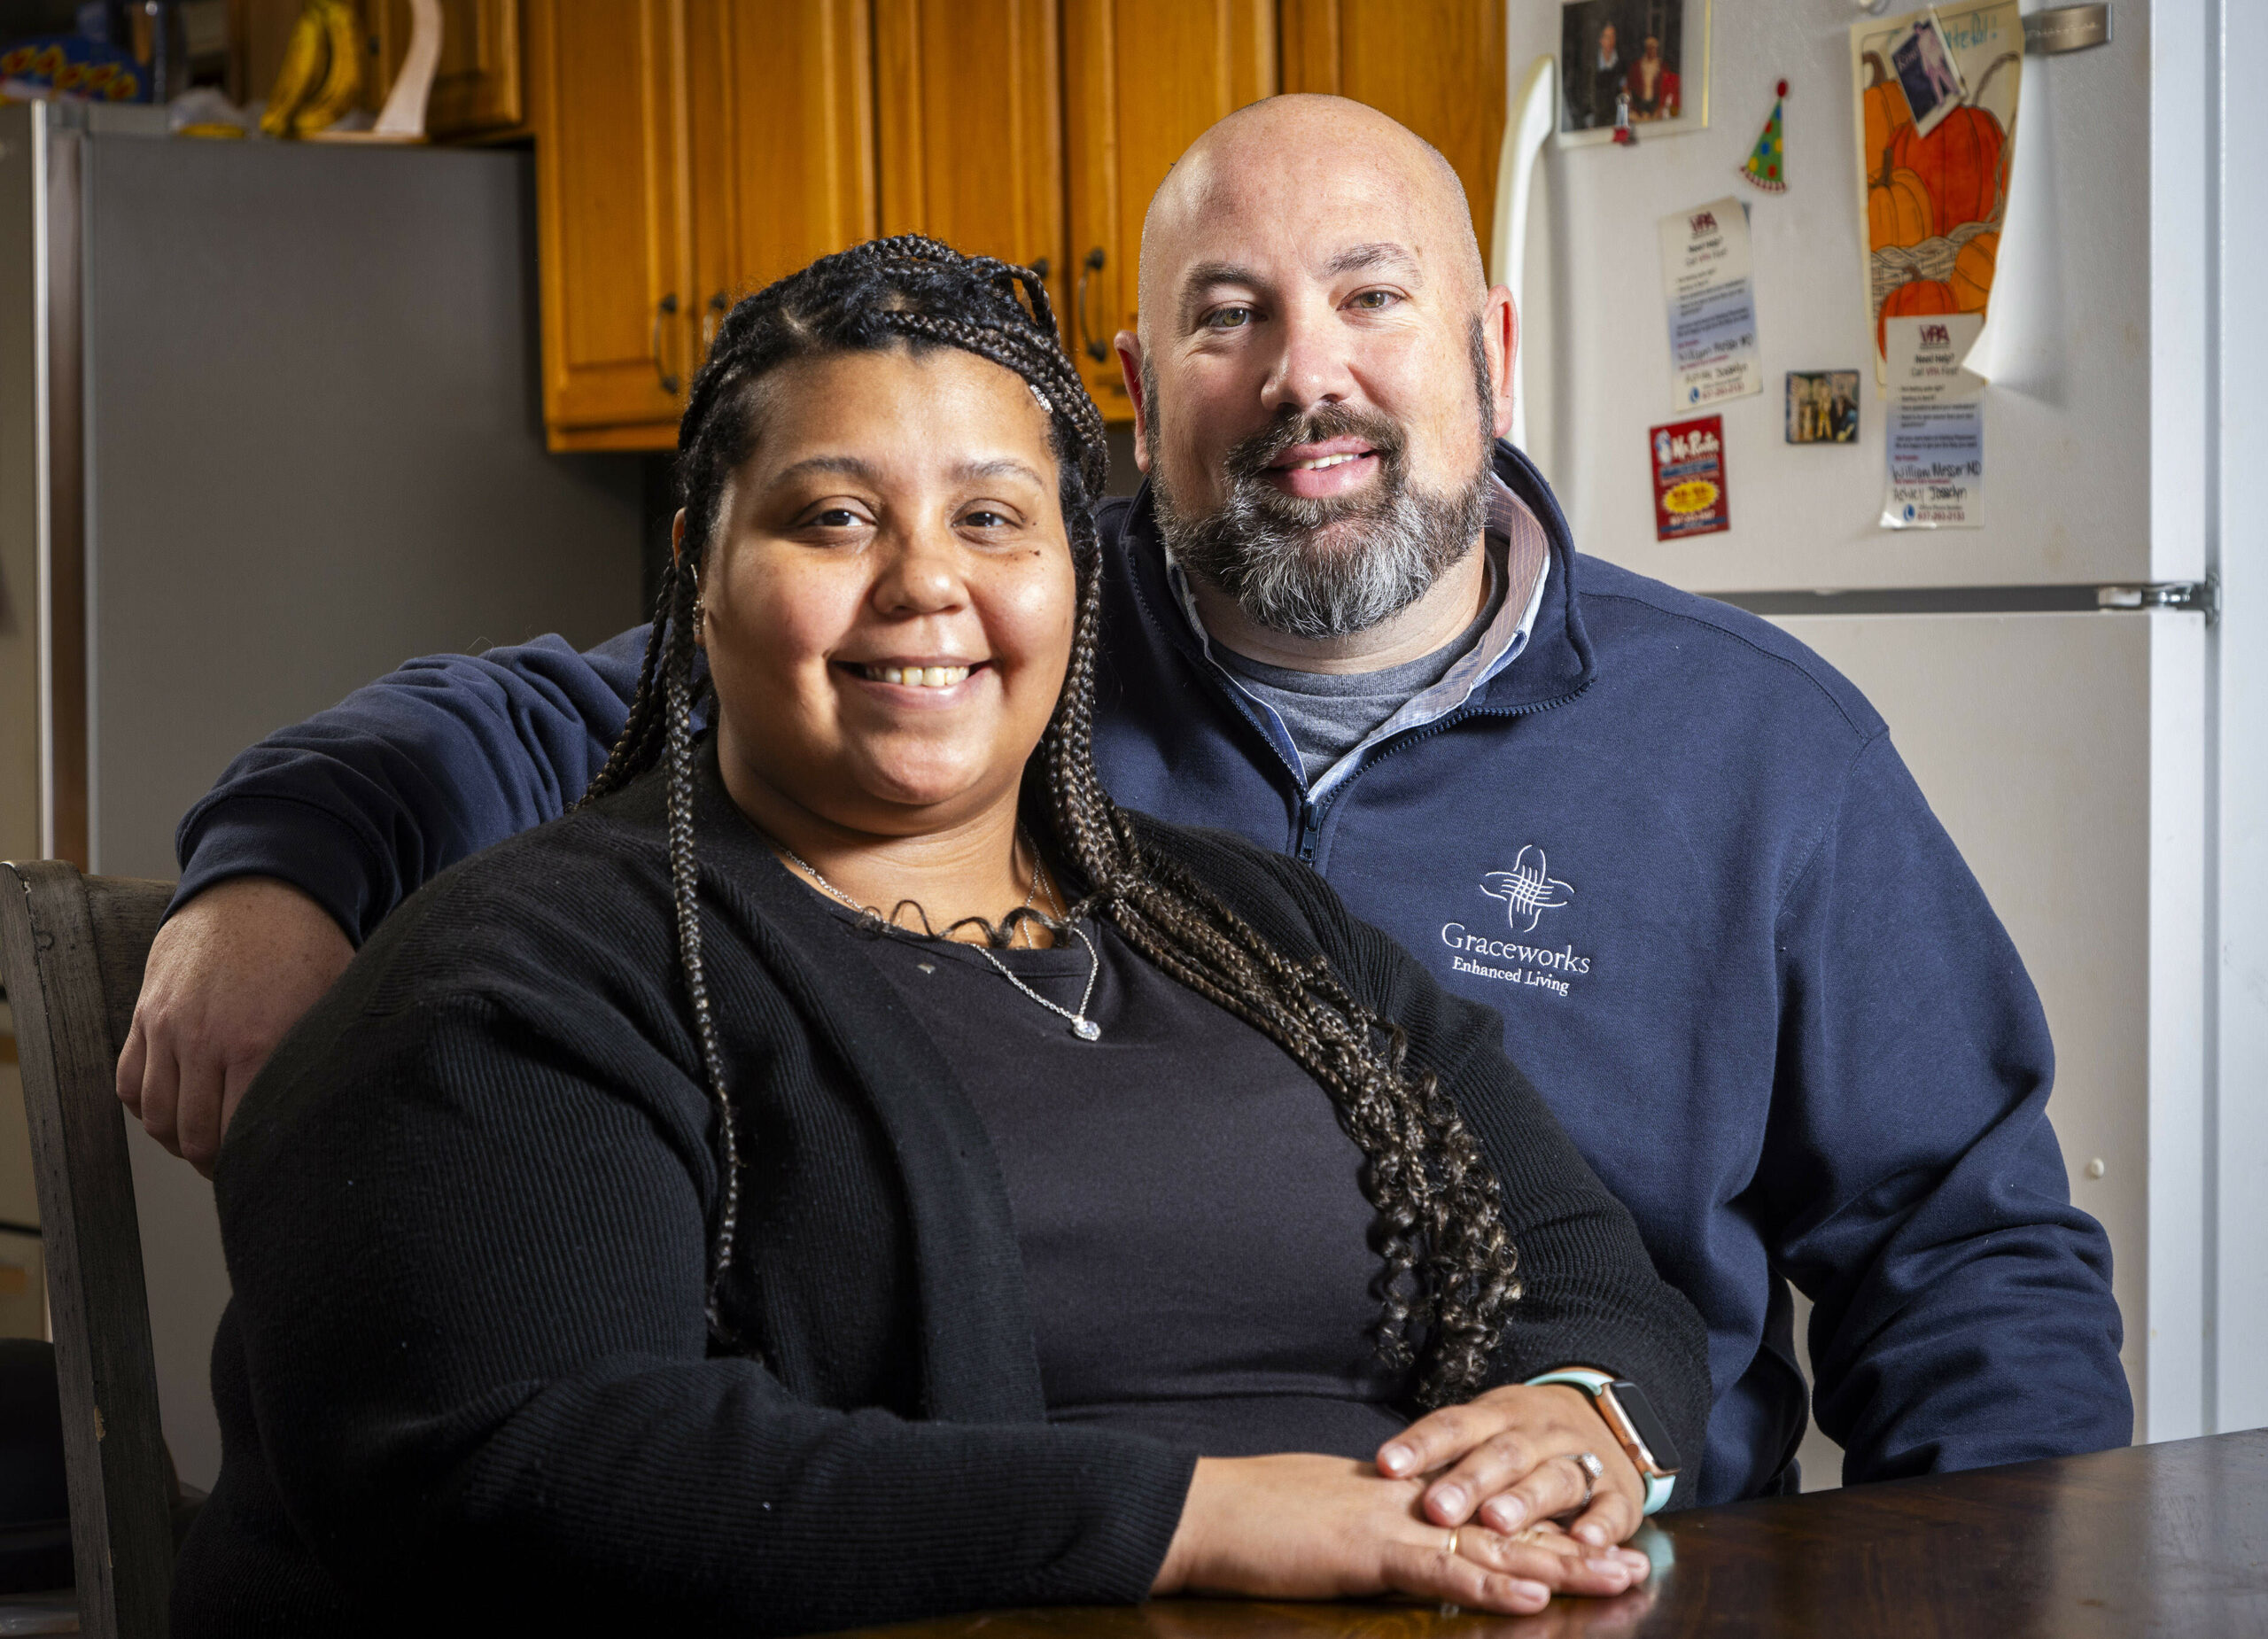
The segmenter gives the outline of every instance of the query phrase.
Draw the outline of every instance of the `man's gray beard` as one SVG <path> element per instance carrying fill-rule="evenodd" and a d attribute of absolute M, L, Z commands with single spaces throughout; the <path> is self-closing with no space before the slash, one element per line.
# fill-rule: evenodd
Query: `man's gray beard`
<path fill-rule="evenodd" d="M 1422 493 L 1381 472 L 1379 493 L 1352 507 L 1335 501 L 1287 496 L 1263 479 L 1231 478 L 1228 502 L 1210 516 L 1192 520 L 1179 514 L 1161 484 L 1155 490 L 1156 513 L 1167 546 L 1184 570 L 1200 575 L 1235 600 L 1247 618 L 1265 628 L 1303 639 L 1343 636 L 1371 629 L 1409 608 L 1473 548 L 1487 518 L 1489 475 L 1485 468 L 1472 484 L 1449 497 Z"/>
<path fill-rule="evenodd" d="M 1233 598 L 1247 618 L 1263 628 L 1301 638 L 1339 637 L 1369 630 L 1410 607 L 1474 548 L 1487 517 L 1491 474 L 1486 424 L 1482 459 L 1471 483 L 1451 495 L 1425 494 L 1408 483 L 1404 432 L 1385 418 L 1327 407 L 1293 425 L 1278 424 L 1233 448 L 1223 462 L 1229 499 L 1213 514 L 1193 517 L 1177 507 L 1157 456 L 1154 419 L 1150 424 L 1153 501 L 1161 532 L 1176 561 Z M 1371 494 L 1351 500 L 1288 496 L 1262 476 L 1267 462 L 1289 447 L 1350 433 L 1366 438 L 1379 453 L 1380 470 Z M 1480 354 L 1483 415 L 1488 409 L 1485 354 Z M 1157 403 L 1154 385 L 1145 383 L 1148 402 Z"/>

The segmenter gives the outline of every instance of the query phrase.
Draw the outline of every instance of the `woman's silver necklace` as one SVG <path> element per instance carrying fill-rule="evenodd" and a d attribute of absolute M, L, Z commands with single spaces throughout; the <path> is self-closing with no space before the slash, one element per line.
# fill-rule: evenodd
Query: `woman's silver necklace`
<path fill-rule="evenodd" d="M 1099 978 L 1099 959 L 1096 948 L 1083 928 L 1072 923 L 1068 929 L 1085 948 L 1090 958 L 1090 972 L 1080 1003 L 1076 1010 L 1067 1009 L 1042 996 L 1020 979 L 986 946 L 975 947 L 1000 975 L 1032 1001 L 1068 1021 L 1073 1034 L 1084 1041 L 1091 1042 L 1099 1039 L 1102 1033 L 1100 1026 L 1085 1015 Z"/>
<path fill-rule="evenodd" d="M 1099 957 L 1095 946 L 1084 929 L 1073 922 L 1068 929 L 1084 947 L 1090 958 L 1090 973 L 1077 1009 L 1067 1009 L 1037 992 L 1021 980 L 983 944 L 974 948 L 1006 980 L 1030 1000 L 1068 1021 L 1073 1034 L 1083 1041 L 1094 1042 L 1101 1037 L 1101 1027 L 1085 1015 L 1099 978 Z M 777 844 L 788 862 L 809 876 L 824 892 L 860 914 L 885 921 L 877 912 L 860 904 L 835 886 L 816 868 L 781 842 Z M 1034 865 L 1031 883 L 1021 909 L 1031 910 L 1039 891 L 1041 881 L 1039 855 L 1033 846 Z M 1051 885 L 1050 904 L 1057 905 Z M 1027 848 L 1031 846 L 1029 837 L 1023 837 Z"/>

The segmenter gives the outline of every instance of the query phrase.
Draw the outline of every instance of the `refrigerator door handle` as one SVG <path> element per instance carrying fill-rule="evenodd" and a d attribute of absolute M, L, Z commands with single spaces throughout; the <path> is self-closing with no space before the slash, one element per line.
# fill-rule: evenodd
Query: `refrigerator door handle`
<path fill-rule="evenodd" d="M 1556 60 L 1550 54 L 1536 58 L 1511 98 L 1499 167 L 1490 254 L 1490 282 L 1508 287 L 1524 321 L 1523 276 L 1535 161 L 1556 124 L 1557 104 Z M 1513 445 L 1525 447 L 1526 439 L 1526 411 L 1527 400 L 1522 369 L 1525 348 L 1516 353 L 1512 370 L 1513 413 L 1511 437 Z"/>
<path fill-rule="evenodd" d="M 2096 587 L 2097 607 L 2104 610 L 2163 609 L 2202 613 L 2209 625 L 2216 622 L 2220 612 L 2220 585 L 2218 576 L 2210 575 L 2202 580 L 2129 585 L 2106 585 Z"/>

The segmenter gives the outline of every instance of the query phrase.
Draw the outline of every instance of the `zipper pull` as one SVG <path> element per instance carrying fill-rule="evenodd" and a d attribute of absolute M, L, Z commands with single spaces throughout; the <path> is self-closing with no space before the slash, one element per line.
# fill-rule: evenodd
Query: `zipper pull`
<path fill-rule="evenodd" d="M 1302 864 L 1312 865 L 1320 829 L 1319 809 L 1313 803 L 1302 800 L 1297 855 Z"/>

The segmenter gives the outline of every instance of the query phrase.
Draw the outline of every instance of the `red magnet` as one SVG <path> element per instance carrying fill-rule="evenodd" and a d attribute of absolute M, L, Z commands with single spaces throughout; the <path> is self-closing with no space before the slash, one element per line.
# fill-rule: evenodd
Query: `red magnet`
<path fill-rule="evenodd" d="M 1673 540 L 1729 529 L 1721 416 L 1713 416 L 1653 427 L 1650 431 L 1658 540 Z"/>

